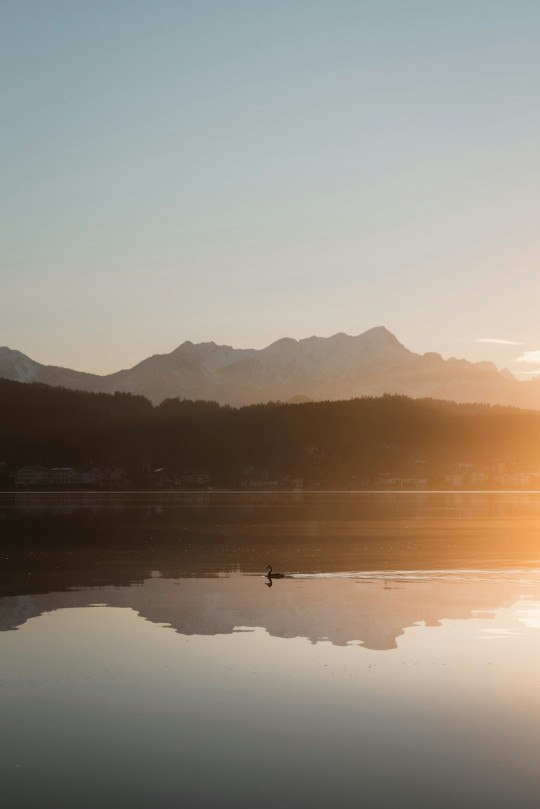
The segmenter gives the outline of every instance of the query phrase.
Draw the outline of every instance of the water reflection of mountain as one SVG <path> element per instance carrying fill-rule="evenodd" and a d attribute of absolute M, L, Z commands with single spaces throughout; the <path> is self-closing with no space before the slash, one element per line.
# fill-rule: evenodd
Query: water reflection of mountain
<path fill-rule="evenodd" d="M 445 619 L 470 617 L 474 610 L 488 611 L 513 602 L 523 592 L 517 582 L 415 582 L 327 580 L 290 580 L 277 582 L 270 591 L 260 578 L 234 572 L 261 573 L 269 562 L 286 571 L 307 572 L 479 568 L 503 569 L 537 565 L 540 495 L 439 494 L 435 495 L 280 494 L 110 495 L 37 494 L 25 493 L 0 497 L 0 625 L 9 630 L 46 611 L 98 602 L 134 609 L 149 621 L 168 624 L 183 634 L 231 633 L 237 626 L 264 626 L 272 636 L 328 639 L 337 645 L 358 639 L 373 649 L 392 649 L 404 628 L 423 621 L 432 626 Z M 150 579 L 151 571 L 160 571 L 163 578 Z M 234 575 L 219 578 L 220 570 Z"/>
<path fill-rule="evenodd" d="M 479 610 L 484 614 L 512 604 L 523 594 L 540 598 L 540 582 L 524 589 L 518 580 L 494 581 L 475 580 L 461 581 L 430 580 L 426 581 L 359 580 L 338 578 L 282 581 L 269 590 L 260 577 L 234 574 L 220 577 L 180 579 L 150 578 L 139 584 L 125 587 L 105 587 L 27 595 L 9 596 L 0 600 L 0 629 L 5 631 L 19 628 L 29 619 L 54 610 L 102 604 L 113 607 L 133 609 L 145 619 L 157 624 L 165 624 L 185 635 L 230 634 L 240 627 L 264 627 L 270 635 L 284 638 L 305 637 L 313 643 L 324 640 L 340 645 L 359 640 L 368 648 L 382 650 L 396 648 L 396 640 L 407 628 L 421 622 L 434 627 L 446 619 L 469 619 Z"/>

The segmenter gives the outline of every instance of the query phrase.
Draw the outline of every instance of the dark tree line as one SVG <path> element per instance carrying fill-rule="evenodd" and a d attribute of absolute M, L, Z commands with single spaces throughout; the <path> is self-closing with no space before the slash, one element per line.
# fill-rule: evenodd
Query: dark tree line
<path fill-rule="evenodd" d="M 13 469 L 29 464 L 84 467 L 103 466 L 122 467 L 135 477 L 148 468 L 165 467 L 172 473 L 196 467 L 208 470 L 215 485 L 236 483 L 246 468 L 265 471 L 272 479 L 294 474 L 336 485 L 355 476 L 371 476 L 384 471 L 394 474 L 407 474 L 420 461 L 434 475 L 458 463 L 488 464 L 495 460 L 534 467 L 540 463 L 540 413 L 485 405 L 464 405 L 429 399 L 415 400 L 399 396 L 297 404 L 273 403 L 237 408 L 202 401 L 166 400 L 154 408 L 146 398 L 125 393 L 99 394 L 0 380 L 0 460 Z"/>

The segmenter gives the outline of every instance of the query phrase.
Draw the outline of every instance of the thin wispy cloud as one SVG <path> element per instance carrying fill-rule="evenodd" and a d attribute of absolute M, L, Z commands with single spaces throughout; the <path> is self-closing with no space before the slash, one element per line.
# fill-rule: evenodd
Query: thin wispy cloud
<path fill-rule="evenodd" d="M 496 338 L 479 338 L 475 341 L 478 343 L 483 343 L 503 345 L 516 346 L 525 344 L 522 342 Z"/>
<path fill-rule="evenodd" d="M 529 364 L 540 364 L 540 350 L 536 350 L 532 351 L 528 351 L 524 352 L 521 356 L 516 359 L 516 362 L 519 362 Z"/>

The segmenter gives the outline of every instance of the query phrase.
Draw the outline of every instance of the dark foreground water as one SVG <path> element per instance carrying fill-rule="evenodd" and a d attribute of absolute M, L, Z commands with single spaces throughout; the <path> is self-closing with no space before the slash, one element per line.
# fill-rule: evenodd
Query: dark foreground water
<path fill-rule="evenodd" d="M 285 807 L 535 807 L 540 803 L 540 495 L 366 495 L 97 495 L 5 495 L 0 501 L 0 779 L 3 806 L 9 807 Z M 271 583 L 261 575 L 268 563 L 292 576 Z"/>

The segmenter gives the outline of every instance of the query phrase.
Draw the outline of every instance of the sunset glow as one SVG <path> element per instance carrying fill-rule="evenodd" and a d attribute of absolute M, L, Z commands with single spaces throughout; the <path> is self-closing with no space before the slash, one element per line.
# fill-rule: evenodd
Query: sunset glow
<path fill-rule="evenodd" d="M 540 708 L 540 3 L 536 0 L 98 0 L 15 0 L 3 4 L 0 46 L 2 77 L 0 367 L 0 782 L 7 809 L 539 809 Z"/>

